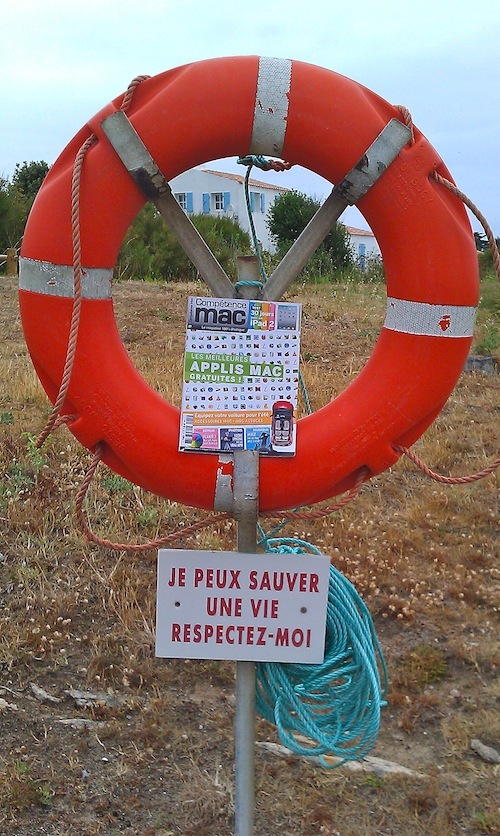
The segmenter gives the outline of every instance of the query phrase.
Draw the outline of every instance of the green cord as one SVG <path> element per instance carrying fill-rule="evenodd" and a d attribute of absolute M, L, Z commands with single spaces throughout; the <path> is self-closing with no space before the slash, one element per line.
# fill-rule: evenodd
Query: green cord
<path fill-rule="evenodd" d="M 263 156 L 257 155 L 246 155 L 248 156 L 238 158 L 237 162 L 247 166 L 247 169 L 244 181 L 244 189 L 247 212 L 251 233 L 253 246 L 259 261 L 259 266 L 262 279 L 262 283 L 258 282 L 244 281 L 235 283 L 236 288 L 243 286 L 252 286 L 261 287 L 267 283 L 267 276 L 263 262 L 260 245 L 257 237 L 251 209 L 249 190 L 249 179 L 253 164 L 258 166 L 265 171 L 272 169 L 272 162 Z M 299 384 L 305 407 L 308 415 L 312 413 L 312 409 L 307 390 L 301 371 L 299 370 Z"/>
<path fill-rule="evenodd" d="M 263 262 L 260 245 L 258 240 L 252 215 L 249 192 L 249 179 L 253 164 L 249 164 L 246 173 L 244 183 L 246 207 L 251 231 L 253 246 L 259 261 L 259 266 L 263 284 L 267 283 L 267 276 Z"/>

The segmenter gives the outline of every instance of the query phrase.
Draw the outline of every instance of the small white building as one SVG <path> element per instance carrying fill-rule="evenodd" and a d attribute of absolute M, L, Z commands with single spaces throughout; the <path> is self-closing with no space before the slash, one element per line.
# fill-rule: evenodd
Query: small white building
<path fill-rule="evenodd" d="M 170 181 L 170 186 L 175 197 L 182 208 L 189 214 L 198 214 L 225 215 L 235 219 L 243 230 L 250 233 L 250 227 L 245 197 L 244 176 L 202 168 L 194 168 L 182 173 Z M 274 253 L 276 249 L 270 237 L 266 222 L 269 209 L 277 198 L 289 190 L 285 188 L 253 179 L 249 179 L 249 194 L 252 217 L 257 237 L 263 249 Z M 368 259 L 380 256 L 380 249 L 372 231 L 347 226 L 356 262 L 363 270 Z"/>
<path fill-rule="evenodd" d="M 250 233 L 250 227 L 245 197 L 244 176 L 199 168 L 195 168 L 182 173 L 170 181 L 170 186 L 175 197 L 183 209 L 189 214 L 227 215 L 237 221 L 242 229 Z M 269 251 L 274 250 L 266 224 L 266 219 L 269 208 L 280 195 L 288 190 L 284 188 L 249 178 L 249 194 L 252 217 L 257 237 L 263 249 Z"/>
<path fill-rule="evenodd" d="M 367 265 L 367 261 L 371 259 L 380 258 L 381 254 L 380 248 L 374 234 L 371 230 L 365 230 L 349 226 L 346 226 L 349 235 L 353 249 L 354 258 L 358 266 L 363 270 Z"/>

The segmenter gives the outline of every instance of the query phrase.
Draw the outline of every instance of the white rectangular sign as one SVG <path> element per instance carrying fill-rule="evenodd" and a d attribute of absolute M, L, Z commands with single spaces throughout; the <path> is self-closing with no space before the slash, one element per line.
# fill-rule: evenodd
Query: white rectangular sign
<path fill-rule="evenodd" d="M 158 561 L 156 639 L 156 656 L 171 658 L 198 658 L 319 664 L 323 661 L 330 562 L 327 555 L 295 554 L 245 554 L 237 552 L 182 550 L 159 550 Z"/>

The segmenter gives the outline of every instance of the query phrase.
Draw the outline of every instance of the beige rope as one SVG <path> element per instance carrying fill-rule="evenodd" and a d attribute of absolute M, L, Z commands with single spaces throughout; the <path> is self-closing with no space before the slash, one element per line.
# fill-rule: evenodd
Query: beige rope
<path fill-rule="evenodd" d="M 52 409 L 46 424 L 36 441 L 36 446 L 41 447 L 54 428 L 62 423 L 59 419 L 60 413 L 68 393 L 76 352 L 81 310 L 81 279 L 82 273 L 80 227 L 80 208 L 79 203 L 81 174 L 84 161 L 89 150 L 97 141 L 97 137 L 92 133 L 81 146 L 75 158 L 72 177 L 71 200 L 71 221 L 73 264 L 74 297 L 65 363 L 58 393 Z M 138 86 L 150 76 L 136 76 L 129 85 L 122 101 L 121 110 L 127 111 Z M 70 419 L 68 415 L 64 423 L 69 423 Z"/>
<path fill-rule="evenodd" d="M 483 227 L 493 256 L 493 264 L 498 278 L 500 279 L 500 257 L 499 252 L 494 235 L 486 219 L 475 204 L 453 183 L 437 173 L 435 170 L 430 175 L 435 180 L 454 194 L 467 206 L 479 221 Z"/>
<path fill-rule="evenodd" d="M 76 497 L 76 516 L 80 528 L 89 542 L 114 551 L 121 551 L 129 553 L 136 553 L 156 549 L 168 544 L 186 538 L 203 529 L 232 518 L 230 514 L 224 513 L 212 516 L 160 538 L 140 544 L 117 543 L 101 537 L 93 533 L 84 515 L 83 506 L 86 495 L 102 457 L 103 445 L 98 444 L 92 458 Z M 335 505 L 313 511 L 291 511 L 263 512 L 260 516 L 267 518 L 302 519 L 317 519 L 330 514 L 343 507 L 356 496 L 369 473 L 368 469 L 363 469 L 360 473 L 353 488 Z"/>
<path fill-rule="evenodd" d="M 496 470 L 500 464 L 500 458 L 497 458 L 491 465 L 476 473 L 461 477 L 449 477 L 443 476 L 430 469 L 420 457 L 408 448 L 401 446 L 394 446 L 394 450 L 405 455 L 424 473 L 432 479 L 437 482 L 450 485 L 458 485 L 471 483 L 487 476 Z"/>

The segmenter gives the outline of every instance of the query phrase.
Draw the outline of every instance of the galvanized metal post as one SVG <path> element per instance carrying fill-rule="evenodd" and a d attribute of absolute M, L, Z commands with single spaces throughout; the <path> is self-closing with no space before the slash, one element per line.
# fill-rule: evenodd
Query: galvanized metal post
<path fill-rule="evenodd" d="M 238 291 L 239 296 L 250 299 L 258 299 L 262 298 L 263 289 L 262 288 L 262 277 L 260 271 L 259 259 L 257 255 L 251 255 L 247 256 L 238 256 L 237 259 L 238 284 L 239 284 Z"/>
<path fill-rule="evenodd" d="M 256 667 L 254 662 L 237 662 L 236 679 L 235 763 L 235 836 L 252 836 L 254 829 L 255 790 L 255 673 Z M 259 455 L 257 451 L 243 450 L 234 452 L 233 489 L 233 515 L 237 522 L 237 546 L 239 552 L 252 554 L 256 552 L 257 542 Z M 260 298 L 259 288 L 252 283 L 260 280 L 258 260 L 256 257 L 239 257 L 238 262 L 238 281 L 250 283 L 239 288 L 240 295 L 245 298 Z"/>
<path fill-rule="evenodd" d="M 236 679 L 235 763 L 235 836 L 252 836 L 253 830 L 255 799 L 255 663 L 246 661 L 237 662 Z M 235 451 L 234 458 L 234 514 L 238 527 L 237 543 L 239 553 L 256 553 L 257 541 L 258 477 L 259 455 L 256 451 Z"/>

